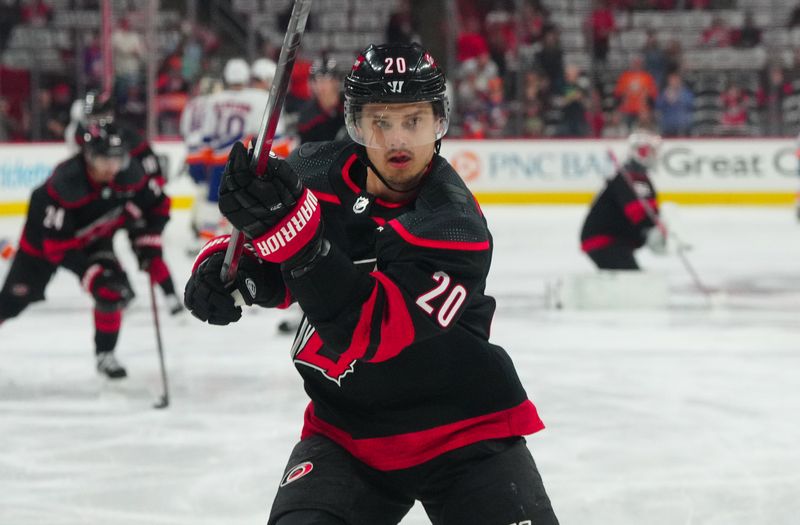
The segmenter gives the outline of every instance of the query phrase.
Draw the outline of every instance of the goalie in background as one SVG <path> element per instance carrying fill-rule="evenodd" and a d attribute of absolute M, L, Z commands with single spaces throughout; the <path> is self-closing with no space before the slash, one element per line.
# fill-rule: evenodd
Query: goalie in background
<path fill-rule="evenodd" d="M 656 190 L 647 172 L 656 165 L 661 136 L 645 130 L 636 130 L 628 137 L 628 155 L 624 164 L 618 167 L 599 195 L 594 200 L 581 230 L 581 248 L 599 269 L 618 270 L 640 270 L 634 255 L 634 251 L 645 245 L 658 255 L 666 252 L 666 239 L 663 223 L 659 218 L 659 210 Z"/>

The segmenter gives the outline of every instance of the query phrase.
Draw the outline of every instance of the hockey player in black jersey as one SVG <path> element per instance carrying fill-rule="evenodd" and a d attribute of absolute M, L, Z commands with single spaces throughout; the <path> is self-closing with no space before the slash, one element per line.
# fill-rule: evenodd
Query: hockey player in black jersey
<path fill-rule="evenodd" d="M 265 179 L 256 179 L 248 167 L 248 154 L 240 144 L 231 152 L 220 192 L 220 210 L 250 241 L 234 283 L 226 286 L 219 277 L 228 237 L 214 239 L 198 254 L 185 293 L 185 304 L 197 318 L 221 326 L 240 319 L 241 311 L 230 294 L 241 294 L 248 305 L 279 308 L 297 300 L 306 315 L 292 347 L 292 357 L 311 400 L 305 414 L 303 431 L 284 472 L 268 523 L 272 525 L 319 524 L 397 524 L 418 499 L 435 525 L 553 524 L 558 522 L 523 436 L 544 428 L 506 352 L 488 340 L 496 302 L 484 293 L 492 252 L 492 239 L 478 204 L 457 173 L 438 153 L 439 142 L 447 131 L 449 110 L 442 70 L 418 44 L 369 46 L 357 59 L 345 81 L 346 123 L 352 141 L 305 143 L 285 161 L 269 158 Z"/>
<path fill-rule="evenodd" d="M 82 109 L 79 113 L 80 117 L 69 125 L 66 139 L 74 142 L 76 147 L 80 147 L 89 124 L 114 123 L 120 133 L 132 164 L 138 164 L 148 179 L 148 184 L 156 185 L 163 194 L 166 181 L 157 157 L 148 141 L 139 133 L 116 118 L 115 100 L 110 96 L 95 92 L 88 92 L 82 102 Z M 141 221 L 131 221 L 126 227 L 131 241 L 131 245 L 138 260 L 143 270 L 149 273 L 155 283 L 161 288 L 171 314 L 175 315 L 183 311 L 182 301 L 177 295 L 175 285 L 169 269 L 162 256 L 151 258 L 146 255 L 153 249 L 161 250 L 160 237 L 146 236 L 139 235 L 142 225 Z"/>
<path fill-rule="evenodd" d="M 138 244 L 140 261 L 145 266 L 162 255 L 158 240 L 169 217 L 169 201 L 157 185 L 152 184 L 138 163 L 131 163 L 122 136 L 113 123 L 89 124 L 85 131 L 82 151 L 58 165 L 45 183 L 33 190 L 19 248 L 0 293 L 0 323 L 18 315 L 31 303 L 43 300 L 46 286 L 59 267 L 64 267 L 79 277 L 82 288 L 94 298 L 95 349 L 98 371 L 111 378 L 124 378 L 127 372 L 114 355 L 122 318 L 122 310 L 134 296 L 129 281 L 113 250 L 112 238 L 115 232 L 136 223 L 134 242 Z"/>
<path fill-rule="evenodd" d="M 639 266 L 633 252 L 646 244 L 655 254 L 663 254 L 666 250 L 666 232 L 662 230 L 663 224 L 658 217 L 659 210 L 656 191 L 647 173 L 655 164 L 660 143 L 660 137 L 648 131 L 639 130 L 633 132 L 628 139 L 629 154 L 626 161 L 607 182 L 606 186 L 593 202 L 583 225 L 581 233 L 581 248 L 599 269 L 620 270 L 638 270 Z M 654 222 L 654 218 L 660 223 L 661 228 Z"/>

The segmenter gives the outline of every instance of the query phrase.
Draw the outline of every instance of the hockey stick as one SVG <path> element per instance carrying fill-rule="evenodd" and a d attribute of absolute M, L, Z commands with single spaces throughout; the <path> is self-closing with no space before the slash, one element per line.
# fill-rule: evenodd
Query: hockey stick
<path fill-rule="evenodd" d="M 271 87 L 267 106 L 261 124 L 250 163 L 250 167 L 258 177 L 263 176 L 266 171 L 267 162 L 281 111 L 288 89 L 290 79 L 310 9 L 312 0 L 294 0 L 293 8 L 278 61 L 274 82 Z M 231 283 L 235 278 L 244 243 L 244 236 L 237 229 L 233 227 L 229 244 L 221 270 L 221 279 L 223 283 Z"/>
<path fill-rule="evenodd" d="M 169 405 L 169 396 L 167 374 L 165 364 L 164 354 L 158 313 L 155 290 L 155 283 L 151 275 L 149 280 L 150 284 L 150 289 L 151 307 L 153 315 L 161 375 L 162 385 L 162 394 L 157 402 L 152 406 L 157 409 L 166 409 Z"/>
<path fill-rule="evenodd" d="M 675 240 L 676 246 L 676 252 L 683 265 L 691 277 L 695 285 L 707 299 L 711 299 L 711 290 L 705 286 L 691 263 L 685 253 L 687 245 L 680 241 L 677 236 L 672 233 L 668 232 L 666 225 L 660 218 L 648 201 L 638 194 L 628 172 L 620 164 L 616 156 L 612 150 L 608 149 L 607 153 L 616 171 L 622 174 L 623 178 L 642 207 L 648 217 L 661 232 L 666 240 L 670 236 Z"/>

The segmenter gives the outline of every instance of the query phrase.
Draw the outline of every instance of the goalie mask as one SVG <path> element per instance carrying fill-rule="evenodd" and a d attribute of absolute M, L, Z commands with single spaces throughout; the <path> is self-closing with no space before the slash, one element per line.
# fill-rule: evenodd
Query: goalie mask
<path fill-rule="evenodd" d="M 661 137 L 657 134 L 644 130 L 635 130 L 628 138 L 628 161 L 634 162 L 650 170 L 656 166 L 658 151 L 661 144 Z"/>
<path fill-rule="evenodd" d="M 370 45 L 356 60 L 349 75 L 345 79 L 345 121 L 348 133 L 355 142 L 368 148 L 387 149 L 399 149 L 438 143 L 446 133 L 449 125 L 449 103 L 445 90 L 445 78 L 443 72 L 430 54 L 417 44 L 389 44 L 380 46 Z"/>

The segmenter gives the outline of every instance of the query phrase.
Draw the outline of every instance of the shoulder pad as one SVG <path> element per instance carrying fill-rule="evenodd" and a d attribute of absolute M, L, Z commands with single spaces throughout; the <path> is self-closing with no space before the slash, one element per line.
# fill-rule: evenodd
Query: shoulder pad
<path fill-rule="evenodd" d="M 351 149 L 354 143 L 347 141 L 328 141 L 326 142 L 311 142 L 303 144 L 292 152 L 286 160 L 295 171 L 306 186 L 312 189 L 323 191 L 327 193 L 333 193 L 328 176 L 331 167 L 347 152 Z"/>
<path fill-rule="evenodd" d="M 136 157 L 150 146 L 143 136 L 133 129 L 127 126 L 121 126 L 121 132 L 122 138 L 126 148 L 132 157 Z"/>
<path fill-rule="evenodd" d="M 145 172 L 140 162 L 129 162 L 127 167 L 118 173 L 110 186 L 118 191 L 136 191 L 142 187 L 143 187 L 147 180 Z"/>
<path fill-rule="evenodd" d="M 67 208 L 77 207 L 88 201 L 92 195 L 92 188 L 89 182 L 85 164 L 82 154 L 77 154 L 56 166 L 52 174 L 45 184 L 48 194 L 60 205 Z"/>
<path fill-rule="evenodd" d="M 436 156 L 431 170 L 417 197 L 414 210 L 401 216 L 397 219 L 407 231 L 418 237 L 434 241 L 469 243 L 484 243 L 489 241 L 489 232 L 482 214 L 473 196 L 460 177 L 444 158 Z"/>

